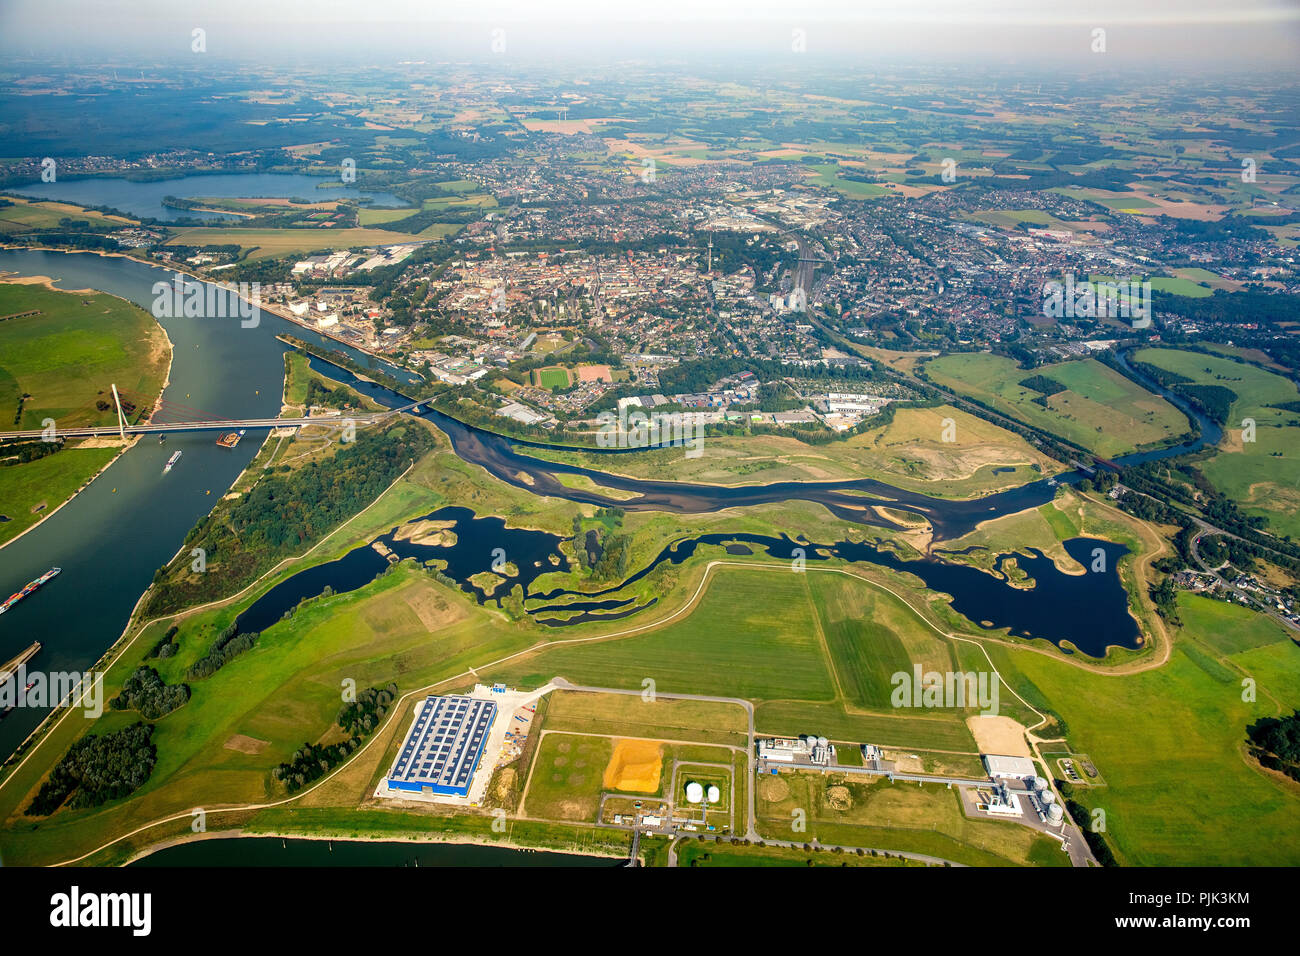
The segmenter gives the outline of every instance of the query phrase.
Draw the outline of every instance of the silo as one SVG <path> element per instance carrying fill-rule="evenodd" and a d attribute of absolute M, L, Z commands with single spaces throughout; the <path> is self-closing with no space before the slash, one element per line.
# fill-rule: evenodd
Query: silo
<path fill-rule="evenodd" d="M 1049 823 L 1053 825 L 1057 825 L 1061 823 L 1063 819 L 1063 811 L 1061 805 L 1057 803 L 1053 803 L 1047 806 L 1047 815 Z"/>
<path fill-rule="evenodd" d="M 1036 776 L 1032 778 L 1031 785 L 1032 790 L 1043 791 L 1048 789 L 1048 781 L 1042 777 Z"/>
<path fill-rule="evenodd" d="M 1039 792 L 1038 797 L 1044 806 L 1049 806 L 1054 804 L 1056 799 L 1055 793 L 1050 790 L 1046 790 Z"/>

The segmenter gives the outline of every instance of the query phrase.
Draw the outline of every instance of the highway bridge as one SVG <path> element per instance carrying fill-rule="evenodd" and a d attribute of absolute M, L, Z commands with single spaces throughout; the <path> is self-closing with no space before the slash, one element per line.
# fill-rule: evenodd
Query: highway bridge
<path fill-rule="evenodd" d="M 340 415 L 288 418 L 270 418 L 235 420 L 218 419 L 181 422 L 150 422 L 132 425 L 121 423 L 110 425 L 60 428 L 56 425 L 51 429 L 0 431 L 0 440 L 80 438 L 142 435 L 197 431 L 221 431 L 299 427 L 310 425 L 333 426 L 362 426 L 376 423 L 396 414 L 417 411 L 424 402 L 413 403 L 382 412 L 348 416 Z"/>

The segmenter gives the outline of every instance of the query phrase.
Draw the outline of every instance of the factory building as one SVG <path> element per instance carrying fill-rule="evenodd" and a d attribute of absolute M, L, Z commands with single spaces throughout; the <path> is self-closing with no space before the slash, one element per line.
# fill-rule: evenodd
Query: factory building
<path fill-rule="evenodd" d="M 1004 779 L 1010 779 L 1026 781 L 1032 780 L 1036 775 L 1036 768 L 1033 761 L 1027 758 L 1002 755 L 992 755 L 984 754 L 982 758 L 986 769 L 990 777 L 995 780 Z"/>
<path fill-rule="evenodd" d="M 497 705 L 493 701 L 461 696 L 429 696 L 419 707 L 409 732 L 386 780 L 390 790 L 466 797 L 497 712 Z"/>
<path fill-rule="evenodd" d="M 758 759 L 769 762 L 812 764 L 828 766 L 834 761 L 835 749 L 825 737 L 807 735 L 796 738 L 767 738 L 758 740 Z"/>

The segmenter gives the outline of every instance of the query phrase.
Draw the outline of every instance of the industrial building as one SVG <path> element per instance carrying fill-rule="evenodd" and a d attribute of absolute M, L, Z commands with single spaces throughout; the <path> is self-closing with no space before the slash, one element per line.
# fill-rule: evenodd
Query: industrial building
<path fill-rule="evenodd" d="M 430 696 L 421 704 L 399 754 L 386 780 L 387 786 L 392 790 L 466 797 L 497 713 L 497 704 L 490 700 L 460 696 Z"/>
<path fill-rule="evenodd" d="M 981 755 L 989 777 L 995 780 L 1004 779 L 1029 780 L 1036 776 L 1037 771 L 1033 761 L 1027 758 L 1002 755 Z"/>
<path fill-rule="evenodd" d="M 1003 784 L 998 784 L 993 787 L 991 795 L 986 803 L 978 805 L 978 808 L 990 814 L 1011 817 L 1020 817 L 1023 813 L 1019 795 L 1011 791 Z"/>
<path fill-rule="evenodd" d="M 806 735 L 796 738 L 772 738 L 760 739 L 757 746 L 759 760 L 770 762 L 814 764 L 828 767 L 833 761 L 836 750 L 825 737 Z"/>

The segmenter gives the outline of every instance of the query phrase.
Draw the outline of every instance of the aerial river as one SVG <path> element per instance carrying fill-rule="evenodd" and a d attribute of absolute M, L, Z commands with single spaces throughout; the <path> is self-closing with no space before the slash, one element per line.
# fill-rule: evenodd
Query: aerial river
<path fill-rule="evenodd" d="M 211 432 L 169 436 L 166 445 L 144 437 L 75 498 L 33 530 L 0 550 L 0 593 L 7 594 L 54 565 L 64 573 L 0 617 L 0 663 L 37 639 L 44 647 L 32 667 L 47 671 L 80 671 L 90 667 L 120 635 L 133 608 L 159 568 L 173 559 L 189 530 L 217 501 L 257 452 L 262 435 L 253 433 L 234 450 L 216 447 Z M 517 450 L 530 443 L 510 441 L 430 411 L 422 414 L 449 435 L 456 454 L 507 482 L 534 493 L 626 509 L 695 513 L 794 499 L 817 501 L 837 516 L 862 524 L 889 525 L 868 507 L 875 504 L 917 513 L 931 522 L 937 540 L 953 540 L 987 520 L 1048 502 L 1056 491 L 1046 479 L 972 501 L 937 500 L 869 479 L 730 487 L 635 479 L 540 460 Z M 286 333 L 347 353 L 366 368 L 382 367 L 377 360 L 263 311 L 257 327 L 242 328 L 238 319 L 161 318 L 175 349 L 165 399 L 229 419 L 272 417 L 279 413 L 286 346 L 275 337 Z M 998 624 L 1036 636 L 1062 600 L 1084 611 L 1102 592 L 1109 605 L 1123 600 L 1110 583 L 1057 573 L 1039 595 L 1003 584 L 989 591 L 996 579 L 973 568 L 927 560 L 897 570 L 929 571 L 936 589 L 959 593 L 956 603 L 975 620 L 999 621 L 997 607 L 1010 606 L 1013 618 Z M 154 282 L 170 280 L 172 272 L 124 258 L 78 253 L 0 250 L 0 272 L 52 276 L 60 289 L 101 289 L 149 309 Z M 0 753 L 7 754 L 39 723 L 44 711 L 19 707 L 0 723 Z M 403 396 L 313 358 L 313 366 L 390 407 L 409 403 Z M 861 545 L 822 541 L 823 555 L 895 566 L 896 556 Z M 622 500 L 562 485 L 556 475 L 584 474 L 603 485 L 632 495 Z M 1051 571 L 1050 560 L 1021 558 L 1022 568 L 1031 563 L 1040 584 Z M 585 610 L 624 613 L 623 601 L 586 602 Z M 752 540 L 771 555 L 785 557 L 781 540 Z M 184 452 L 181 462 L 166 477 L 161 472 L 167 457 L 178 449 Z M 1119 459 L 1123 463 L 1187 451 L 1182 447 Z M 1217 434 L 1217 428 L 1198 415 L 1203 434 L 1194 447 Z M 277 619 L 284 606 L 275 601 L 254 617 Z M 1137 633 L 1114 633 L 1109 642 L 1129 646 Z M 298 598 L 320 592 L 294 578 Z M 1069 634 L 1043 636 L 1080 640 L 1072 627 Z M 657 561 L 682 559 L 674 553 L 662 555 Z M 565 609 L 584 609 L 582 601 Z"/>

